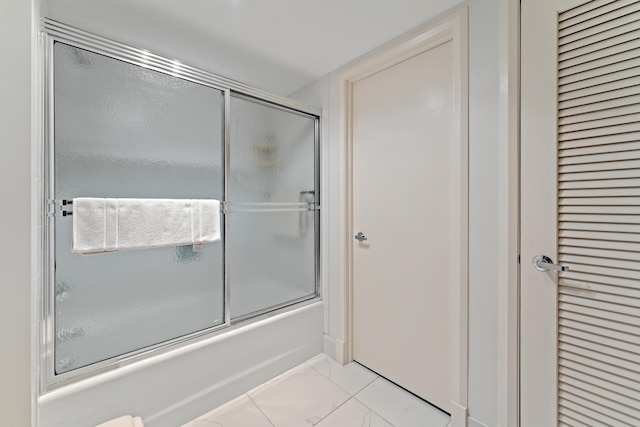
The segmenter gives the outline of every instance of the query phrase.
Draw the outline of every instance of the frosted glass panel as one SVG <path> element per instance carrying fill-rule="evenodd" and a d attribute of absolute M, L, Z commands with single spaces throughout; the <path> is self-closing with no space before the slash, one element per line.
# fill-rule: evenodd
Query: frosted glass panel
<path fill-rule="evenodd" d="M 257 202 L 279 203 L 284 202 L 299 202 L 305 191 L 314 190 L 315 182 L 314 158 L 315 146 L 315 118 L 239 98 L 231 97 L 231 162 L 230 203 Z"/>
<path fill-rule="evenodd" d="M 235 318 L 315 294 L 315 275 L 314 214 L 308 212 L 232 212 L 230 222 L 230 238 L 228 242 L 230 251 L 228 271 L 231 282 L 231 314 Z"/>
<path fill-rule="evenodd" d="M 315 295 L 315 215 L 312 210 L 315 200 L 315 118 L 240 98 L 231 98 L 231 127 L 229 197 L 230 208 L 227 271 L 230 283 L 232 317 L 236 318 L 286 303 Z"/>
<path fill-rule="evenodd" d="M 54 43 L 55 200 L 78 197 L 223 199 L 223 95 L 221 91 L 60 43 Z M 72 217 L 55 216 L 55 369 L 58 374 L 220 324 L 224 320 L 223 242 L 206 244 L 198 251 L 186 246 L 87 256 L 71 253 Z"/>

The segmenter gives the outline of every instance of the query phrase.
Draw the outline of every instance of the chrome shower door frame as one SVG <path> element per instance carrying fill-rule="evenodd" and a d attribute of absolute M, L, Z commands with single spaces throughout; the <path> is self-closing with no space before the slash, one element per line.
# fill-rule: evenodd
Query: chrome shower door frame
<path fill-rule="evenodd" d="M 297 308 L 318 301 L 320 297 L 320 130 L 321 111 L 298 101 L 277 95 L 151 53 L 145 50 L 134 48 L 50 19 L 45 19 L 42 24 L 40 46 L 43 63 L 41 74 L 44 91 L 42 102 L 42 149 L 40 191 L 43 197 L 40 219 L 42 239 L 40 294 L 39 332 L 38 353 L 40 357 L 39 392 L 43 393 L 97 374 L 121 367 L 150 356 L 161 354 L 179 347 L 206 339 L 253 321 L 258 321 L 274 312 Z M 224 308 L 223 323 L 201 331 L 195 332 L 85 366 L 56 376 L 54 361 L 55 339 L 55 292 L 53 286 L 55 279 L 55 215 L 60 213 L 55 198 L 55 185 L 54 84 L 53 80 L 54 68 L 53 47 L 56 41 L 128 63 L 222 91 L 224 97 L 223 136 L 223 167 L 224 199 L 221 204 L 223 225 L 223 270 Z M 314 208 L 315 228 L 315 291 L 313 295 L 262 310 L 232 321 L 230 306 L 230 288 L 226 265 L 228 257 L 228 246 L 226 242 L 229 227 L 226 215 L 228 211 L 229 188 L 231 95 L 247 97 L 273 107 L 315 118 L 315 204 Z"/>

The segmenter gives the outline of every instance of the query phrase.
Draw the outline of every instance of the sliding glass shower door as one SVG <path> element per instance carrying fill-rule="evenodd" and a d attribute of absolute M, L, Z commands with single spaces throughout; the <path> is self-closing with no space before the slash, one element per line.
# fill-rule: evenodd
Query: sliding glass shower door
<path fill-rule="evenodd" d="M 114 59 L 62 43 L 54 43 L 54 142 L 55 200 L 62 212 L 72 212 L 72 205 L 61 204 L 78 197 L 121 198 L 223 199 L 223 127 L 224 103 L 222 91 Z M 55 372 L 59 374 L 224 323 L 223 243 L 207 243 L 195 251 L 192 245 L 85 256 L 71 252 L 72 216 L 55 216 Z"/>
<path fill-rule="evenodd" d="M 231 100 L 229 203 L 229 235 L 234 237 L 228 241 L 229 248 L 228 271 L 230 283 L 232 319 L 242 318 L 291 301 L 302 299 L 316 293 L 316 268 L 315 198 L 316 173 L 315 157 L 316 117 L 284 109 L 251 99 L 234 96 Z"/>
<path fill-rule="evenodd" d="M 111 49 L 105 39 L 92 48 L 83 41 L 51 39 L 49 55 L 46 168 L 46 262 L 44 324 L 44 347 L 48 386 L 62 384 L 114 366 L 136 356 L 216 331 L 249 318 L 318 296 L 319 233 L 318 116 L 286 105 L 296 104 L 274 96 L 268 101 L 242 92 L 225 86 L 229 81 L 120 44 Z M 78 198 L 119 199 L 203 199 L 220 201 L 221 240 L 211 243 L 150 248 L 86 255 L 73 252 L 74 218 L 79 218 L 72 201 Z"/>

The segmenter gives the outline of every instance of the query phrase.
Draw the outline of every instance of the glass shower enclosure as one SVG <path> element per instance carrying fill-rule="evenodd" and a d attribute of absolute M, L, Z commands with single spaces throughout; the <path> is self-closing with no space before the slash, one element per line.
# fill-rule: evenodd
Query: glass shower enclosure
<path fill-rule="evenodd" d="M 318 297 L 319 215 L 318 143 L 319 115 L 303 106 L 136 49 L 89 42 L 54 34 L 49 38 L 47 108 L 48 129 L 46 153 L 47 240 L 44 320 L 46 332 L 48 386 L 56 386 L 112 367 L 153 350 L 188 341 L 278 309 Z M 198 245 L 185 245 L 108 253 L 87 256 L 72 252 L 73 198 L 215 199 L 221 202 L 221 241 Z"/>

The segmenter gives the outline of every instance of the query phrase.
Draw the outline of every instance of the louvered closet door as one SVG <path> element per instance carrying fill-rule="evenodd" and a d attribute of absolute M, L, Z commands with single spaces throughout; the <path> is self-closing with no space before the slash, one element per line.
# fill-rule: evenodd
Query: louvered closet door
<path fill-rule="evenodd" d="M 640 426 L 640 1 L 622 0 L 599 0 L 587 2 L 547 0 L 524 0 L 522 12 L 522 195 L 521 357 L 521 410 L 522 426 Z M 531 264 L 531 257 L 542 254 L 571 269 L 560 273 L 536 271 Z"/>

